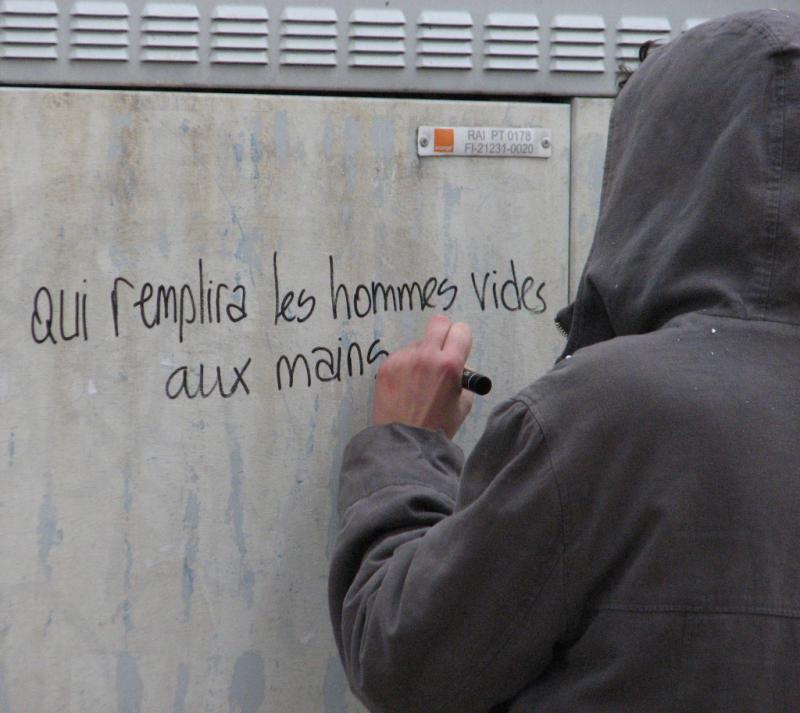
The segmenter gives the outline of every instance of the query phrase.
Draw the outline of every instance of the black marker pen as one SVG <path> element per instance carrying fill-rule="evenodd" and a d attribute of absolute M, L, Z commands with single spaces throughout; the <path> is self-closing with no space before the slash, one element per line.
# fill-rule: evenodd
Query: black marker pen
<path fill-rule="evenodd" d="M 467 368 L 463 368 L 461 384 L 463 389 L 466 389 L 480 395 L 485 395 L 489 393 L 492 387 L 492 383 L 490 378 L 484 375 Z"/>

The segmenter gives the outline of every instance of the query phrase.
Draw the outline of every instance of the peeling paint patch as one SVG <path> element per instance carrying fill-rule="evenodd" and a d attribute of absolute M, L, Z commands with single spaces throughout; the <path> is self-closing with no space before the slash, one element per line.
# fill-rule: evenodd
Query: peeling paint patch
<path fill-rule="evenodd" d="M 256 651 L 248 651 L 239 656 L 235 662 L 232 680 L 228 695 L 229 705 L 229 713 L 258 713 L 263 705 L 265 697 L 265 670 L 263 657 Z"/>
<path fill-rule="evenodd" d="M 274 120 L 273 134 L 275 145 L 275 150 L 277 159 L 281 164 L 287 160 L 289 153 L 289 128 L 287 111 L 277 111 Z"/>
<path fill-rule="evenodd" d="M 128 255 L 119 247 L 115 245 L 111 245 L 108 250 L 108 255 L 110 260 L 116 269 L 121 272 L 127 269 L 130 265 L 130 261 Z"/>
<path fill-rule="evenodd" d="M 341 224 L 349 229 L 350 224 L 352 220 L 353 209 L 352 204 L 349 200 L 343 200 L 341 203 L 340 220 Z"/>
<path fill-rule="evenodd" d="M 131 545 L 126 533 L 124 543 L 126 552 L 125 557 L 126 564 L 124 574 L 123 585 L 125 597 L 122 605 L 123 621 L 126 634 L 131 632 L 134 628 L 132 618 L 132 607 L 130 599 L 132 573 L 133 565 L 133 555 Z"/>
<path fill-rule="evenodd" d="M 233 144 L 234 158 L 237 168 L 237 169 L 241 169 L 243 158 L 243 148 L 242 144 Z"/>
<path fill-rule="evenodd" d="M 349 116 L 345 121 L 344 156 L 345 191 L 340 208 L 340 222 L 347 230 L 352 220 L 353 207 L 351 198 L 359 179 L 357 161 L 357 155 L 359 150 L 361 129 L 359 121 Z"/>
<path fill-rule="evenodd" d="M 169 256 L 171 247 L 166 231 L 162 230 L 159 235 L 159 241 L 158 245 L 160 254 L 165 258 Z"/>
<path fill-rule="evenodd" d="M 460 205 L 463 187 L 454 185 L 446 181 L 443 187 L 444 217 L 444 221 L 445 233 L 449 233 L 454 209 Z"/>
<path fill-rule="evenodd" d="M 356 166 L 356 159 L 360 145 L 361 126 L 358 120 L 349 116 L 345 121 L 345 164 L 346 176 L 350 182 L 355 183 L 358 178 L 355 172 Z"/>
<path fill-rule="evenodd" d="M 10 713 L 10 709 L 5 678 L 5 668 L 0 664 L 0 713 Z"/>
<path fill-rule="evenodd" d="M 123 502 L 125 526 L 123 543 L 125 551 L 125 567 L 123 575 L 123 586 L 124 598 L 121 605 L 124 629 L 126 634 L 130 633 L 134 628 L 132 617 L 132 607 L 130 597 L 132 582 L 133 563 L 134 561 L 132 547 L 128 536 L 129 522 L 133 499 L 132 478 L 133 474 L 130 464 L 126 463 L 123 468 L 122 474 L 123 482 Z"/>
<path fill-rule="evenodd" d="M 252 178 L 257 180 L 260 176 L 259 169 L 259 164 L 261 163 L 263 156 L 263 149 L 260 139 L 253 133 L 250 134 L 250 158 L 253 165 L 253 173 Z"/>
<path fill-rule="evenodd" d="M 394 149 L 394 133 L 395 129 L 393 119 L 385 117 L 377 117 L 373 119 L 371 128 L 373 149 L 373 154 L 378 157 L 380 163 L 376 168 L 373 178 L 374 200 L 379 207 L 383 206 L 385 201 L 384 190 L 387 183 L 391 178 L 393 169 Z"/>
<path fill-rule="evenodd" d="M 339 660 L 335 657 L 329 657 L 326 673 L 323 686 L 323 709 L 324 713 L 347 713 L 348 708 L 346 700 L 346 694 L 348 687 L 345 675 Z"/>
<path fill-rule="evenodd" d="M 186 713 L 186 698 L 188 690 L 189 678 L 189 669 L 186 663 L 180 663 L 178 671 L 175 695 L 173 706 L 173 713 Z"/>
<path fill-rule="evenodd" d="M 226 522 L 232 523 L 237 546 L 240 556 L 241 568 L 240 585 L 249 608 L 253 605 L 255 578 L 254 572 L 247 565 L 247 549 L 244 528 L 243 499 L 243 475 L 244 471 L 240 445 L 233 439 L 230 455 L 231 489 L 226 514 Z"/>
<path fill-rule="evenodd" d="M 137 185 L 137 179 L 135 167 L 135 159 L 132 155 L 131 147 L 136 145 L 136 135 L 129 119 L 126 123 L 120 122 L 114 127 L 116 131 L 108 148 L 109 165 L 112 171 L 109 188 L 112 206 L 116 200 L 124 204 L 131 201 L 134 197 Z"/>
<path fill-rule="evenodd" d="M 334 130 L 333 123 L 329 115 L 327 116 L 324 123 L 323 136 L 323 151 L 326 158 L 330 158 L 333 154 L 334 150 Z"/>
<path fill-rule="evenodd" d="M 242 565 L 242 570 L 240 580 L 240 585 L 243 591 L 245 599 L 249 607 L 253 607 L 255 584 L 255 574 L 251 568 L 243 560 Z"/>
<path fill-rule="evenodd" d="M 394 120 L 390 117 L 375 117 L 372 123 L 372 132 L 373 148 L 376 155 L 385 163 L 391 165 L 394 161 L 395 147 L 394 143 L 395 127 Z"/>
<path fill-rule="evenodd" d="M 444 257 L 444 264 L 445 270 L 448 274 L 452 274 L 456 272 L 455 255 L 459 252 L 455 249 L 454 240 L 451 229 L 453 214 L 456 209 L 461 203 L 462 194 L 464 189 L 460 186 L 445 182 L 442 190 L 443 194 L 443 205 L 444 209 L 443 224 L 443 238 L 445 242 Z"/>
<path fill-rule="evenodd" d="M 239 233 L 239 239 L 234 256 L 238 261 L 246 264 L 249 268 L 250 279 L 255 282 L 255 273 L 263 274 L 259 248 L 263 240 L 262 236 L 257 233 L 247 233 L 241 223 L 236 213 L 235 208 L 231 205 L 231 221 L 236 227 Z"/>
<path fill-rule="evenodd" d="M 123 476 L 123 505 L 126 516 L 130 514 L 133 498 L 131 484 L 132 486 L 132 470 L 130 465 L 126 464 L 123 469 L 122 478 Z"/>
<path fill-rule="evenodd" d="M 40 506 L 37 530 L 39 550 L 39 558 L 44 568 L 46 576 L 50 578 L 51 568 L 48 561 L 51 549 L 63 541 L 63 531 L 58 528 L 57 513 L 52 496 L 53 485 L 52 480 L 52 474 L 48 473 L 44 476 L 46 480 L 46 490 Z"/>
<path fill-rule="evenodd" d="M 251 241 L 251 237 L 246 234 L 239 221 L 238 216 L 234 213 L 232 216 L 232 220 L 238 227 L 240 234 L 239 240 L 235 254 L 236 259 L 243 263 L 248 264 L 252 269 L 253 251 L 253 245 Z"/>
<path fill-rule="evenodd" d="M 326 557 L 330 558 L 339 529 L 338 503 L 340 468 L 342 462 L 345 445 L 349 440 L 348 425 L 352 423 L 353 399 L 343 399 L 340 403 L 335 422 L 337 426 L 334 443 L 335 447 L 330 461 L 331 467 L 329 479 L 330 487 L 330 513 L 326 546 Z M 373 404 L 369 404 L 370 412 Z"/>
<path fill-rule="evenodd" d="M 313 414 L 311 414 L 305 451 L 307 456 L 311 456 L 314 452 L 317 423 L 319 412 L 319 393 L 315 397 Z"/>
<path fill-rule="evenodd" d="M 191 614 L 192 597 L 194 589 L 194 570 L 197 556 L 198 544 L 199 502 L 196 492 L 192 491 L 188 494 L 184 516 L 184 527 L 187 533 L 187 538 L 185 546 L 182 573 L 182 596 L 184 608 L 184 619 L 188 621 Z"/>
<path fill-rule="evenodd" d="M 112 116 L 112 128 L 118 130 L 128 128 L 131 126 L 131 119 L 130 115 L 116 114 Z"/>
<path fill-rule="evenodd" d="M 136 660 L 127 652 L 123 651 L 117 654 L 116 679 L 117 700 L 119 713 L 141 713 L 141 708 L 143 692 L 143 687 Z"/>

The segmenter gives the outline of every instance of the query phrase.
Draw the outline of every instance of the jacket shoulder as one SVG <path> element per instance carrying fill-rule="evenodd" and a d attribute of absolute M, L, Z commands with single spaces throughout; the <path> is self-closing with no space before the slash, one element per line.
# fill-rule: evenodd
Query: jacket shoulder
<path fill-rule="evenodd" d="M 592 415 L 594 421 L 600 409 L 606 421 L 631 417 L 631 408 L 641 408 L 643 403 L 668 397 L 673 388 L 686 375 L 680 364 L 685 360 L 680 354 L 680 335 L 654 333 L 613 339 L 580 350 L 556 364 L 551 371 L 521 391 L 517 397 L 530 407 L 543 426 L 567 413 L 573 423 L 580 421 L 582 415 Z"/>

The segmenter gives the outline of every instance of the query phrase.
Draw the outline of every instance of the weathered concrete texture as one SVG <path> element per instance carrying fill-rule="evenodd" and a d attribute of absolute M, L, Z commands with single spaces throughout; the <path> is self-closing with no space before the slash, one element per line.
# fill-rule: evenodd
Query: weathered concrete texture
<path fill-rule="evenodd" d="M 248 651 L 239 656 L 235 663 L 232 680 L 229 691 L 229 713 L 258 713 L 262 708 L 265 698 L 265 671 L 263 658 L 259 652 L 253 651 Z"/>
<path fill-rule="evenodd" d="M 186 708 L 186 700 L 190 678 L 189 675 L 189 668 L 185 663 L 181 663 L 178 668 L 177 682 L 175 688 L 175 692 L 172 713 L 187 713 Z"/>
<path fill-rule="evenodd" d="M 442 311 L 475 327 L 474 365 L 492 374 L 496 388 L 480 400 L 460 442 L 473 444 L 491 407 L 549 367 L 562 344 L 551 319 L 567 298 L 570 138 L 569 105 L 4 89 L 0 91 L 0 404 L 0 641 L 4 655 L 0 668 L 0 713 L 114 711 L 121 713 L 215 713 L 358 712 L 335 656 L 325 596 L 328 558 L 335 527 L 336 473 L 344 442 L 368 422 L 370 394 L 380 355 L 415 337 L 432 312 Z M 470 126 L 546 126 L 553 130 L 553 156 L 549 159 L 417 158 L 416 127 L 439 124 Z M 407 289 L 402 310 L 381 288 Z M 526 297 L 533 310 L 519 309 L 519 291 L 528 277 Z"/>
<path fill-rule="evenodd" d="M 580 98 L 572 100 L 572 132 L 570 234 L 570 298 L 574 299 L 580 277 L 592 244 L 598 213 L 606 150 L 608 126 L 613 103 L 613 99 L 592 99 Z"/>
<path fill-rule="evenodd" d="M 142 707 L 143 686 L 136 659 L 129 652 L 119 652 L 117 656 L 116 685 L 117 699 L 117 707 L 120 713 L 141 713 Z"/>

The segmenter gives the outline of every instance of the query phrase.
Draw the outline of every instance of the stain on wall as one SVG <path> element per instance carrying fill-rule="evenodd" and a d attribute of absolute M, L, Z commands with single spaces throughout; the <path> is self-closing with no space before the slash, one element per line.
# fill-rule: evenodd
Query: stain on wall
<path fill-rule="evenodd" d="M 11 713 L 8 694 L 7 692 L 5 676 L 5 668 L 0 664 L 0 713 Z"/>
<path fill-rule="evenodd" d="M 172 713 L 187 713 L 186 706 L 186 701 L 189 684 L 189 669 L 187 663 L 180 663 L 178 670 L 177 679 Z"/>
<path fill-rule="evenodd" d="M 58 516 L 53 498 L 53 474 L 49 472 L 44 474 L 45 490 L 40 506 L 37 529 L 39 552 L 39 559 L 44 569 L 47 578 L 51 578 L 52 568 L 49 562 L 49 557 L 52 549 L 63 542 L 63 530 L 58 527 Z"/>
<path fill-rule="evenodd" d="M 415 127 L 443 120 L 461 125 L 530 124 L 553 127 L 554 141 L 569 147 L 569 106 L 551 104 L 419 101 L 177 92 L 0 89 L 0 235 L 4 236 L 0 272 L 0 346 L 0 562 L 16 563 L 0 572 L 0 650 L 15 653 L 1 658 L 0 713 L 51 713 L 47 707 L 120 713 L 363 713 L 348 691 L 329 627 L 326 596 L 328 557 L 337 529 L 336 505 L 339 461 L 346 441 L 368 423 L 376 366 L 328 381 L 318 355 L 332 352 L 346 373 L 349 346 L 378 340 L 388 351 L 417 336 L 431 312 L 417 308 L 348 317 L 331 312 L 332 267 L 352 298 L 357 285 L 449 279 L 460 291 L 451 316 L 480 324 L 475 351 L 483 366 L 507 362 L 507 353 L 524 349 L 530 360 L 499 371 L 496 383 L 497 402 L 534 371 L 548 368 L 561 345 L 550 315 L 481 313 L 472 294 L 470 272 L 500 271 L 513 257 L 518 267 L 546 282 L 551 303 L 564 302 L 568 200 L 542 196 L 541 185 L 567 185 L 570 165 L 556 157 L 546 162 L 421 158 L 416 155 Z M 39 284 L 58 294 L 88 293 L 89 338 L 39 345 L 30 338 L 31 307 Z M 203 362 L 208 388 L 218 365 L 226 381 L 249 357 L 248 393 L 168 400 L 164 383 L 177 368 L 197 379 Z M 199 307 L 235 283 L 247 286 L 247 318 L 239 322 L 201 320 Z M 280 355 L 308 357 L 312 386 L 299 371 L 293 387 L 277 388 L 276 361 Z M 292 292 L 295 316 L 301 289 L 316 297 L 316 311 L 304 322 L 276 319 L 282 297 Z M 120 275 L 135 286 L 120 285 L 120 333 L 115 336 L 110 293 Z M 186 296 L 183 342 L 167 284 Z M 495 181 L 513 165 L 514 180 L 499 192 Z M 474 441 L 482 424 L 468 425 L 461 445 Z M 161 299 L 161 324 L 143 322 L 142 310 L 152 318 Z M 276 290 L 273 254 L 282 279 Z"/>
<path fill-rule="evenodd" d="M 259 713 L 265 700 L 265 671 L 263 658 L 258 651 L 247 651 L 239 656 L 235 663 L 228 697 L 229 703 L 229 713 Z"/>
<path fill-rule="evenodd" d="M 323 689 L 323 713 L 348 713 L 348 708 L 346 699 L 346 695 L 348 690 L 348 684 L 341 663 L 337 657 L 330 657 L 328 660 Z"/>
<path fill-rule="evenodd" d="M 183 521 L 186 539 L 184 550 L 182 573 L 182 595 L 184 615 L 184 620 L 189 622 L 191 614 L 192 596 L 194 592 L 195 569 L 198 550 L 198 530 L 200 511 L 200 504 L 196 490 L 190 490 L 187 497 Z M 193 473 L 192 478 L 196 483 L 197 475 Z"/>
<path fill-rule="evenodd" d="M 116 678 L 117 704 L 118 713 L 142 713 L 143 686 L 136 659 L 128 652 L 122 651 L 117 654 Z"/>
<path fill-rule="evenodd" d="M 244 467 L 240 445 L 229 427 L 229 434 L 231 439 L 230 454 L 230 491 L 225 520 L 233 526 L 235 540 L 240 559 L 240 588 L 248 607 L 252 607 L 254 595 L 255 574 L 248 564 L 247 548 L 245 535 L 244 516 Z"/>

